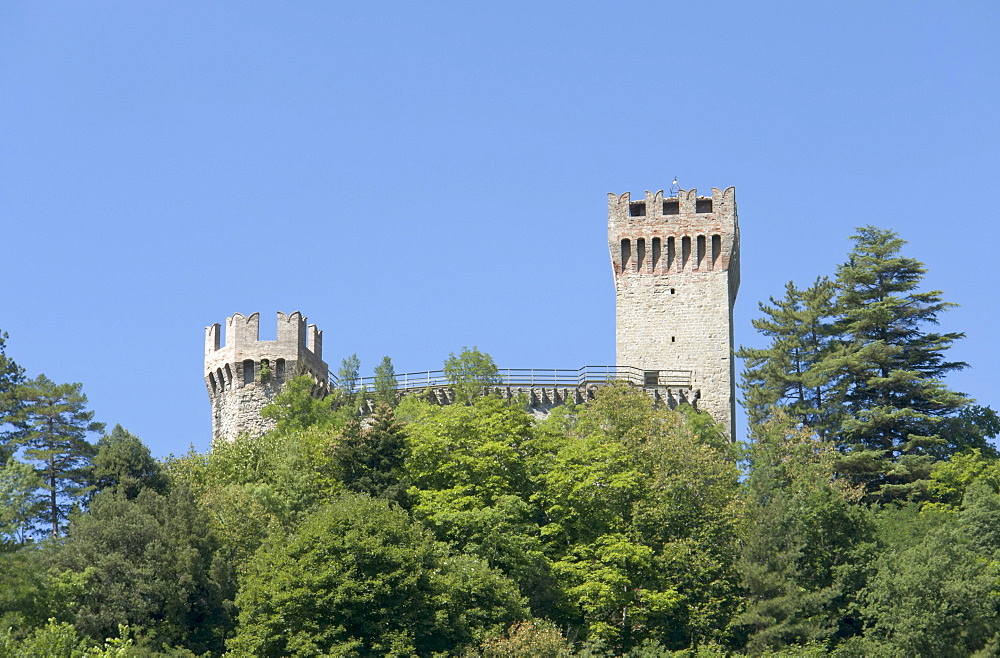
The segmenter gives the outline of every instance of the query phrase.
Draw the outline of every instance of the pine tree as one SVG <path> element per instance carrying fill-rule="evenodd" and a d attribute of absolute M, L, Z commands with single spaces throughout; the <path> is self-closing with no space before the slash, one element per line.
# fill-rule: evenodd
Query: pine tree
<path fill-rule="evenodd" d="M 797 644 L 831 640 L 835 634 L 848 635 L 858 630 L 851 625 L 848 610 L 859 581 L 858 573 L 865 561 L 864 552 L 874 533 L 868 510 L 852 504 L 863 493 L 835 476 L 839 454 L 833 442 L 823 440 L 778 409 L 765 423 L 753 427 L 754 440 L 748 452 L 750 472 L 746 485 L 747 524 L 738 565 L 746 598 L 744 609 L 734 625 L 747 634 L 747 650 L 755 655 Z"/>
<path fill-rule="evenodd" d="M 377 404 L 371 419 L 350 418 L 346 423 L 339 439 L 332 447 L 331 451 L 339 478 L 351 491 L 388 499 L 406 505 L 405 492 L 408 482 L 400 480 L 405 456 L 405 446 L 402 425 L 397 422 L 392 408 L 385 404 Z"/>
<path fill-rule="evenodd" d="M 835 286 L 823 276 L 807 289 L 799 290 L 792 281 L 787 284 L 785 297 L 779 300 L 770 298 L 771 307 L 762 303 L 758 306 L 765 317 L 753 321 L 754 328 L 772 340 L 767 348 L 742 347 L 736 354 L 746 362 L 741 384 L 751 427 L 764 422 L 778 406 L 787 414 L 824 437 L 837 428 L 840 416 L 841 391 L 831 357 L 837 352 L 835 312 Z"/>
<path fill-rule="evenodd" d="M 946 373 L 968 367 L 965 363 L 946 360 L 946 351 L 964 334 L 927 332 L 925 326 L 938 324 L 937 315 L 955 304 L 943 301 L 941 291 L 917 292 L 926 270 L 922 263 L 899 253 L 905 242 L 893 231 L 867 226 L 858 229 L 853 250 L 837 272 L 839 319 L 838 328 L 847 349 L 839 360 L 844 385 L 847 417 L 840 433 L 840 443 L 851 453 L 844 465 L 883 499 L 907 495 L 913 491 L 912 482 L 926 478 L 932 461 L 955 451 L 940 434 L 943 420 L 956 415 L 971 402 L 965 395 L 947 389 L 941 379 Z"/>
<path fill-rule="evenodd" d="M 82 385 L 78 383 L 57 385 L 42 374 L 19 387 L 17 393 L 24 406 L 14 415 L 14 423 L 18 426 L 17 443 L 24 448 L 24 458 L 37 463 L 36 470 L 44 479 L 43 491 L 47 502 L 39 519 L 51 529 L 52 536 L 59 536 L 60 521 L 66 518 L 75 500 L 90 491 L 90 462 L 95 453 L 95 447 L 86 440 L 86 433 L 103 431 L 104 424 L 93 421 L 94 412 L 85 410 L 87 398 L 81 391 Z"/>

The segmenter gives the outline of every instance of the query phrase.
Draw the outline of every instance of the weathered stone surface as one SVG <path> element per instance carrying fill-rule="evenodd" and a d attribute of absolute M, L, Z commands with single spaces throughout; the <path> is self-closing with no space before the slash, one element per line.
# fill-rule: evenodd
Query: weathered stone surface
<path fill-rule="evenodd" d="M 735 407 L 732 311 L 739 285 L 739 236 L 734 187 L 723 191 L 713 188 L 711 197 L 698 197 L 695 190 L 680 191 L 678 197 L 664 198 L 663 192 L 646 192 L 643 201 L 631 201 L 630 194 L 609 194 L 608 235 L 616 289 L 616 364 L 647 370 L 632 384 L 641 385 L 659 402 L 672 407 L 680 403 L 694 403 L 724 424 L 732 437 Z M 273 425 L 259 414 L 281 389 L 285 381 L 305 372 L 317 382 L 313 394 L 324 397 L 329 391 L 328 366 L 322 359 L 322 333 L 297 312 L 287 316 L 279 311 L 277 341 L 259 341 L 259 314 L 235 314 L 226 320 L 225 345 L 220 345 L 220 324 L 206 327 L 205 378 L 213 409 L 213 438 L 231 440 L 241 433 L 262 434 Z M 581 403 L 593 398 L 598 386 L 559 387 L 545 385 L 529 387 L 490 387 L 507 399 L 523 395 L 533 414 L 545 416 L 553 407 L 570 401 Z M 422 393 L 439 404 L 453 403 L 453 392 L 447 387 L 435 387 Z"/>
<path fill-rule="evenodd" d="M 328 392 L 328 366 L 322 359 L 322 333 L 314 325 L 306 325 L 306 319 L 298 311 L 288 315 L 277 312 L 277 340 L 259 340 L 259 313 L 244 316 L 238 313 L 226 319 L 225 345 L 220 344 L 220 324 L 206 327 L 205 363 L 205 379 L 213 410 L 213 440 L 231 440 L 243 433 L 260 435 L 274 425 L 261 416 L 261 411 L 281 389 L 284 382 L 301 374 L 310 374 L 316 383 L 314 394 L 322 396 Z"/>
<path fill-rule="evenodd" d="M 699 407 L 724 424 L 731 437 L 735 421 L 735 399 L 732 323 L 732 311 L 739 285 L 739 236 L 734 187 L 723 191 L 713 188 L 711 197 L 696 197 L 696 190 L 680 191 L 678 197 L 664 199 L 663 192 L 647 192 L 643 201 L 631 201 L 630 194 L 609 194 L 608 235 L 616 289 L 616 363 L 652 371 L 671 369 L 692 371 L 692 393 Z"/>

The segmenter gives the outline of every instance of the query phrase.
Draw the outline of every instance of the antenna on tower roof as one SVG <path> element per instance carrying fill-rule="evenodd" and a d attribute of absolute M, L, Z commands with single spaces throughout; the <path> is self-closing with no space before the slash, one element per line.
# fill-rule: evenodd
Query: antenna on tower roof
<path fill-rule="evenodd" d="M 678 197 L 680 189 L 678 184 L 677 177 L 675 176 L 669 190 L 670 197 Z"/>

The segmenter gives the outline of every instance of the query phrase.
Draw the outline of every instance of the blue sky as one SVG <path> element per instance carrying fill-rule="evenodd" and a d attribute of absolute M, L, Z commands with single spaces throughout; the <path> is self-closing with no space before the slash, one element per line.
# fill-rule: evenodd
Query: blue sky
<path fill-rule="evenodd" d="M 606 193 L 666 189 L 675 174 L 684 189 L 736 186 L 742 237 L 742 286 L 736 308 L 736 343 L 761 344 L 750 324 L 759 301 L 781 293 L 786 280 L 807 283 L 844 261 L 853 227 L 870 223 L 899 231 L 909 243 L 905 253 L 927 263 L 926 284 L 960 306 L 942 317 L 942 329 L 968 333 L 952 354 L 973 367 L 948 381 L 985 404 L 1000 405 L 997 281 L 1000 64 L 1000 6 L 995 2 L 684 3 L 252 2 L 8 2 L 0 4 L 0 218 L 4 279 L 0 294 L 0 328 L 10 333 L 7 352 L 33 375 L 81 383 L 100 421 L 124 424 L 160 456 L 210 444 L 210 407 L 202 377 L 204 327 L 237 312 L 262 312 L 263 338 L 274 332 L 274 312 L 300 310 L 324 331 L 324 354 L 332 367 L 356 351 L 366 375 L 386 353 L 400 372 L 438 368 L 448 353 L 476 344 L 504 367 L 576 367 L 614 362 L 614 293 L 606 239 Z"/>

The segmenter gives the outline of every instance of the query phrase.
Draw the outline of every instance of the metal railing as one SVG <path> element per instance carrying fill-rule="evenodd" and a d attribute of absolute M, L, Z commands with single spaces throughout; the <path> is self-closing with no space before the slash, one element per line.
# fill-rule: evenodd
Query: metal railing
<path fill-rule="evenodd" d="M 643 369 L 630 366 L 585 366 L 578 369 L 498 369 L 497 378 L 491 385 L 502 387 L 578 387 L 594 384 L 605 384 L 616 381 L 623 381 L 646 388 L 666 387 L 677 388 L 691 388 L 692 372 L 687 370 L 663 370 Z M 395 374 L 396 389 L 401 391 L 450 386 L 450 382 L 442 370 Z M 375 387 L 375 377 L 358 378 L 351 392 L 372 391 Z M 329 377 L 330 388 L 341 388 L 338 378 L 332 372 Z"/>

